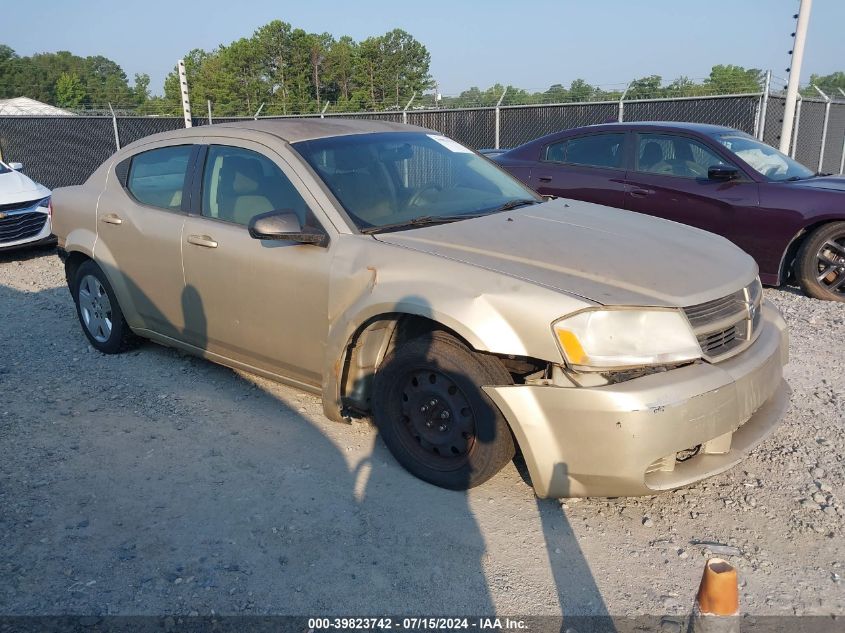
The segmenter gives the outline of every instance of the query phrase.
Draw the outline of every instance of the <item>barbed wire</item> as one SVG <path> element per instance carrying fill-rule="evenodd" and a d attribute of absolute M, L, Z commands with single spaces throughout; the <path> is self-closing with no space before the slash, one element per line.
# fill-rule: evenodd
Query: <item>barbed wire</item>
<path fill-rule="evenodd" d="M 682 78 L 684 85 L 667 85 L 645 91 L 639 83 L 650 78 L 633 81 L 579 86 L 573 91 L 561 84 L 535 91 L 512 87 L 502 96 L 503 86 L 496 86 L 483 90 L 474 88 L 458 93 L 442 93 L 438 95 L 431 90 L 420 94 L 402 94 L 397 98 L 363 102 L 359 101 L 329 102 L 290 103 L 268 99 L 261 110 L 261 116 L 319 116 L 325 106 L 325 114 L 355 114 L 401 112 L 410 101 L 409 111 L 462 109 L 467 108 L 493 108 L 501 100 L 501 107 L 593 104 L 600 102 L 615 102 L 624 97 L 626 102 L 663 99 L 673 99 L 762 94 L 763 86 L 751 86 L 747 81 L 725 82 L 709 85 L 709 78 Z M 170 117 L 182 116 L 180 104 L 159 96 L 154 96 L 142 103 L 125 101 L 126 97 L 125 92 L 113 101 L 97 102 L 84 100 L 72 106 L 46 104 L 72 115 L 93 116 L 129 116 Z M 257 100 L 255 105 L 225 103 L 219 104 L 211 103 L 212 118 L 254 117 L 261 104 Z M 203 118 L 207 116 L 208 106 L 206 100 L 194 97 L 192 101 L 193 116 Z M 17 114 L 44 115 L 39 104 L 31 107 L 19 106 Z M 779 87 L 784 78 L 772 75 L 770 94 L 776 96 L 783 95 Z M 802 97 L 807 101 L 822 100 L 819 95 Z M 0 94 L 8 94 L 7 88 L 0 84 Z M 829 95 L 834 100 L 840 101 L 845 99 L 839 95 Z M 2 104 L 4 100 L 0 98 L 0 116 L 4 115 Z M 56 111 L 46 116 L 63 114 Z M 802 91 L 807 92 L 811 86 L 805 86 Z"/>

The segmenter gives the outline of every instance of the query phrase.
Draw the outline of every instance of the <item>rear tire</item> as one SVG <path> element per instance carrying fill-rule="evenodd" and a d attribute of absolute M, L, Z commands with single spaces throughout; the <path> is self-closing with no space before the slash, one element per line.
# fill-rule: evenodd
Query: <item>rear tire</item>
<path fill-rule="evenodd" d="M 796 257 L 796 276 L 799 284 L 805 294 L 816 299 L 845 302 L 845 222 L 835 222 L 821 226 L 804 239 Z"/>
<path fill-rule="evenodd" d="M 475 353 L 454 337 L 444 332 L 435 332 L 411 340 L 394 349 L 385 359 L 375 375 L 372 398 L 374 419 L 388 448 L 403 467 L 418 478 L 443 488 L 465 490 L 481 484 L 500 471 L 515 455 L 515 446 L 508 424 L 496 406 L 481 389 L 482 385 L 512 384 L 511 376 L 497 358 Z"/>
<path fill-rule="evenodd" d="M 76 272 L 71 288 L 79 320 L 84 333 L 93 347 L 99 351 L 108 354 L 117 354 L 136 347 L 141 340 L 131 331 L 125 320 L 113 290 L 107 278 L 99 266 L 90 260 L 81 264 Z"/>

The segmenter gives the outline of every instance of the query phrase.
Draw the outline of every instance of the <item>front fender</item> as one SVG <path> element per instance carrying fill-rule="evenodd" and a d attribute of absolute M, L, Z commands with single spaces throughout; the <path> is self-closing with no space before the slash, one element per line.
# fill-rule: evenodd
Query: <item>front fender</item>
<path fill-rule="evenodd" d="M 332 266 L 329 302 L 329 328 L 324 359 L 323 402 L 326 415 L 333 419 L 340 419 L 340 382 L 346 353 L 355 334 L 366 323 L 378 316 L 399 314 L 420 316 L 434 321 L 455 332 L 477 350 L 505 355 L 525 356 L 558 363 L 561 359 L 550 325 L 560 317 L 590 304 L 581 299 L 473 266 L 378 242 L 359 236 L 338 240 Z"/>

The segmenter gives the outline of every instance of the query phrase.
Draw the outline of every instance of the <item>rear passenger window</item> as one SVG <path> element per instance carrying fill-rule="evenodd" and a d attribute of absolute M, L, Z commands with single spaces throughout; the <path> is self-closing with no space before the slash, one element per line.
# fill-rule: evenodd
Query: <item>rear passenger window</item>
<path fill-rule="evenodd" d="M 193 145 L 185 145 L 160 148 L 144 152 L 132 157 L 128 178 L 127 187 L 136 200 L 144 204 L 164 209 L 177 210 L 181 207 L 183 189 Z"/>
<path fill-rule="evenodd" d="M 623 150 L 624 134 L 610 133 L 612 134 L 596 134 L 574 138 L 547 146 L 544 157 L 546 161 L 595 167 L 614 168 L 621 168 L 623 164 Z"/>

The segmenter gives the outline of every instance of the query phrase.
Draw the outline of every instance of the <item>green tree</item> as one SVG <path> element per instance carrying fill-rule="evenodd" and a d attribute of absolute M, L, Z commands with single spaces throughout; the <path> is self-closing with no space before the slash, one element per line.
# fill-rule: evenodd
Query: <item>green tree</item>
<path fill-rule="evenodd" d="M 811 75 L 809 85 L 808 95 L 815 95 L 819 94 L 811 87 L 815 85 L 830 97 L 841 99 L 843 96 L 839 89 L 845 91 L 845 72 L 841 71 L 822 76 L 815 74 Z"/>
<path fill-rule="evenodd" d="M 652 75 L 637 79 L 630 82 L 627 95 L 627 99 L 639 99 L 658 98 L 663 96 L 664 92 L 662 85 L 662 77 L 658 75 Z"/>
<path fill-rule="evenodd" d="M 594 98 L 596 89 L 584 80 L 579 78 L 572 81 L 569 90 L 569 97 L 571 101 L 586 101 Z"/>
<path fill-rule="evenodd" d="M 347 108 L 354 105 L 351 101 L 354 77 L 356 66 L 360 63 L 358 59 L 358 45 L 350 36 L 343 36 L 333 43 L 326 54 L 324 76 L 326 81 L 330 83 L 334 92 L 334 100 L 339 109 Z"/>
<path fill-rule="evenodd" d="M 760 91 L 762 87 L 762 80 L 765 73 L 758 69 L 747 69 L 741 66 L 733 65 L 714 65 L 711 70 L 709 78 L 705 81 L 705 85 L 712 94 L 735 94 Z"/>
<path fill-rule="evenodd" d="M 57 80 L 55 88 L 56 98 L 56 103 L 61 106 L 71 108 L 80 108 L 86 95 L 85 90 L 79 77 L 76 73 L 62 73 Z"/>

